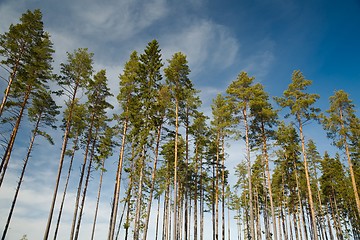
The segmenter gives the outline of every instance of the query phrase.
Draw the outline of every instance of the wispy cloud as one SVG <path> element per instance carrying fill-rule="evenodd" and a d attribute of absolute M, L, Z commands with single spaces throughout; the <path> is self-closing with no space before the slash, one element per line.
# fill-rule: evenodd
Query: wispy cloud
<path fill-rule="evenodd" d="M 165 58 L 170 58 L 173 53 L 180 51 L 187 55 L 189 63 L 194 75 L 202 71 L 206 71 L 205 66 L 209 67 L 214 67 L 220 69 L 228 67 L 233 64 L 239 49 L 239 43 L 229 30 L 225 27 L 208 20 L 200 19 L 195 19 L 195 20 L 187 23 L 180 28 L 173 31 L 162 39 L 163 43 L 163 50 Z"/>

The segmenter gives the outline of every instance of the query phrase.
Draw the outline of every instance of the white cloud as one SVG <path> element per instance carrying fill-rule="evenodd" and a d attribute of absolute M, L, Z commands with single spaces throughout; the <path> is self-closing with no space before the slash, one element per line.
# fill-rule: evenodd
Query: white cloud
<path fill-rule="evenodd" d="M 201 71 L 207 71 L 205 65 L 218 68 L 219 69 L 225 68 L 231 66 L 234 62 L 239 49 L 239 44 L 237 40 L 226 27 L 217 24 L 207 20 L 194 19 L 196 20 L 189 22 L 178 29 L 176 29 L 163 39 L 164 44 L 162 45 L 164 56 L 168 59 L 176 52 L 180 51 L 187 55 L 189 63 L 190 69 L 192 69 L 194 74 L 195 74 Z"/>
<path fill-rule="evenodd" d="M 71 10 L 77 22 L 76 29 L 81 34 L 98 39 L 102 39 L 108 41 L 118 39 L 130 39 L 137 33 L 142 31 L 167 14 L 167 5 L 165 0 L 138 1 L 109 1 L 104 2 L 92 1 L 77 1 L 72 4 Z"/>

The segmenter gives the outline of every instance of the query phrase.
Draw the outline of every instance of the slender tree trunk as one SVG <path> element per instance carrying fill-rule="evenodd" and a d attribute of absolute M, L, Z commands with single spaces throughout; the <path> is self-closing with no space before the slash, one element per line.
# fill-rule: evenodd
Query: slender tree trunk
<path fill-rule="evenodd" d="M 200 162 L 200 180 L 199 184 L 200 188 L 200 240 L 203 240 L 204 236 L 203 231 L 204 233 L 204 194 L 203 179 L 202 174 L 203 176 L 203 170 L 202 166 L 203 162 L 201 157 Z"/>
<path fill-rule="evenodd" d="M 158 240 L 159 224 L 160 212 L 161 197 L 159 194 L 157 206 L 157 210 L 156 225 L 155 236 L 155 240 Z"/>
<path fill-rule="evenodd" d="M 216 183 L 215 177 L 216 179 L 215 170 L 215 166 L 213 163 L 212 170 L 212 204 L 212 228 L 213 240 L 216 240 L 216 220 L 215 222 L 216 214 L 216 209 L 215 211 L 216 206 L 215 201 L 216 195 L 215 190 L 216 192 Z"/>
<path fill-rule="evenodd" d="M 215 236 L 215 240 L 218 240 L 219 238 L 218 228 L 219 222 L 219 174 L 220 156 L 220 141 L 221 137 L 220 130 L 217 134 L 216 141 L 216 161 L 215 180 L 215 219 L 214 224 Z"/>
<path fill-rule="evenodd" d="M 130 209 L 128 207 L 128 201 L 125 201 L 123 206 L 121 215 L 119 223 L 118 223 L 116 232 L 115 239 L 118 240 L 120 231 L 122 224 L 123 219 L 126 209 Z"/>
<path fill-rule="evenodd" d="M 13 82 L 15 79 L 18 69 L 20 61 L 20 57 L 21 59 L 23 52 L 24 54 L 24 47 L 22 44 L 20 52 L 20 56 L 16 59 L 14 66 L 10 74 L 8 84 L 6 90 L 5 90 L 2 102 L 0 106 L 0 117 L 1 117 L 10 92 L 11 86 Z"/>
<path fill-rule="evenodd" d="M 95 211 L 93 224 L 92 229 L 92 231 L 91 240 L 95 239 L 94 238 L 95 230 L 97 218 L 99 205 L 101 193 L 103 177 L 104 171 L 105 159 L 102 159 L 102 167 L 100 171 L 101 171 L 100 176 L 99 184 L 98 189 L 97 198 Z"/>
<path fill-rule="evenodd" d="M 149 220 L 151 212 L 151 208 L 153 196 L 153 192 L 154 192 L 156 176 L 157 168 L 158 156 L 160 140 L 162 128 L 162 125 L 160 125 L 158 129 L 155 152 L 153 168 L 151 183 L 150 191 L 149 196 L 149 201 L 147 207 L 147 213 L 145 223 L 144 233 L 143 240 L 145 240 L 147 239 L 147 235 Z"/>
<path fill-rule="evenodd" d="M 330 240 L 334 240 L 334 237 L 333 236 L 331 224 L 328 213 L 326 213 L 326 217 L 328 225 L 329 232 L 330 238 Z"/>
<path fill-rule="evenodd" d="M 178 223 L 177 218 L 177 211 L 178 205 L 177 207 L 178 197 L 178 185 L 177 181 L 178 181 L 177 177 L 178 159 L 178 131 L 179 125 L 178 121 L 179 107 L 179 103 L 177 99 L 175 101 L 175 140 L 174 159 L 174 206 L 174 211 L 173 216 L 174 214 L 173 220 L 174 218 L 173 229 L 173 239 L 176 240 L 177 240 L 177 227 Z"/>
<path fill-rule="evenodd" d="M 245 129 L 246 151 L 246 156 L 248 163 L 248 177 L 249 193 L 249 197 L 250 217 L 250 227 L 251 239 L 254 240 L 255 240 L 254 221 L 253 199 L 252 193 L 251 170 L 250 148 L 249 143 L 249 129 L 247 117 L 247 111 L 245 107 L 243 110 L 243 114 L 244 120 L 243 118 Z"/>
<path fill-rule="evenodd" d="M 57 239 L 58 231 L 62 214 L 63 208 L 65 201 L 66 194 L 69 181 L 72 169 L 73 159 L 74 161 L 75 152 L 78 146 L 78 142 L 79 134 L 78 132 L 75 137 L 74 144 L 72 152 L 68 170 L 67 176 L 63 193 L 62 198 L 62 199 L 58 215 L 57 220 L 54 236 L 54 240 L 56 240 Z"/>
<path fill-rule="evenodd" d="M 82 219 L 85 202 L 87 191 L 89 180 L 90 177 L 92 164 L 94 160 L 93 159 L 95 152 L 95 147 L 97 139 L 98 132 L 98 128 L 97 127 L 93 140 L 92 137 L 92 132 L 90 132 L 89 137 L 89 141 L 93 141 L 92 145 L 92 149 L 91 149 L 89 162 L 87 172 L 85 181 L 85 185 L 83 191 L 82 201 L 81 201 L 79 217 L 77 223 L 76 229 L 75 236 L 74 240 L 77 240 L 78 238 L 80 228 Z M 91 129 L 93 125 L 91 125 L 90 129 Z"/>
<path fill-rule="evenodd" d="M 298 113 L 297 118 L 299 126 L 300 135 L 302 150 L 304 163 L 304 167 L 306 179 L 308 195 L 310 208 L 311 218 L 312 221 L 313 235 L 314 240 L 318 240 L 317 228 L 316 223 L 316 217 L 313 200 L 312 196 L 312 192 L 310 182 L 310 178 L 308 169 L 307 156 L 305 149 L 305 143 L 302 126 L 302 122 Z"/>
<path fill-rule="evenodd" d="M 255 239 L 261 239 L 261 235 L 260 222 L 260 212 L 259 199 L 257 185 L 255 188 L 255 195 L 254 197 L 256 200 L 255 204 L 254 209 L 256 213 L 256 236 L 257 238 Z"/>
<path fill-rule="evenodd" d="M 116 222 L 120 192 L 121 184 L 121 179 L 124 154 L 126 137 L 128 120 L 126 119 L 124 123 L 122 141 L 120 151 L 116 176 L 116 181 L 114 189 L 113 201 L 111 214 L 110 219 L 108 236 L 108 240 L 113 240 Z"/>
<path fill-rule="evenodd" d="M 341 225 L 340 215 L 338 210 L 336 198 L 334 193 L 334 206 L 336 214 L 337 224 L 339 230 L 340 236 L 340 238 L 341 240 L 344 239 L 343 233 Z"/>
<path fill-rule="evenodd" d="M 185 179 L 185 187 L 184 191 L 185 197 L 185 213 L 184 226 L 185 230 L 184 237 L 185 235 L 185 240 L 190 240 L 190 226 L 189 228 L 190 219 L 189 215 L 191 210 L 189 210 L 189 198 L 188 194 L 189 190 L 188 168 L 189 164 L 189 130 L 188 132 L 189 125 L 188 127 L 189 119 L 189 109 L 187 106 L 186 111 L 185 131 L 185 163 L 186 163 L 185 167 L 186 169 L 185 174 L 186 178 Z"/>
<path fill-rule="evenodd" d="M 136 210 L 135 219 L 134 224 L 135 222 L 134 233 L 134 240 L 138 240 L 140 236 L 140 221 L 141 213 L 142 197 L 142 193 L 143 181 L 144 169 L 145 155 L 145 151 L 143 148 L 143 153 L 140 160 L 140 173 L 138 190 L 137 197 Z"/>
<path fill-rule="evenodd" d="M 22 170 L 18 183 L 15 193 L 10 210 L 5 227 L 1 240 L 5 240 L 6 236 L 9 226 L 12 216 L 15 206 L 20 188 L 23 181 L 23 179 L 30 155 L 32 151 L 33 144 L 35 140 L 36 135 L 37 136 L 39 124 L 41 119 L 41 113 L 36 122 L 35 127 L 33 131 L 33 134 L 31 138 L 26 157 L 23 164 Z"/>
<path fill-rule="evenodd" d="M 46 240 L 48 239 L 53 213 L 57 195 L 57 193 L 59 185 L 63 163 L 67 145 L 68 138 L 70 131 L 71 124 L 74 105 L 78 85 L 75 85 L 73 94 L 69 110 L 69 115 L 66 123 L 66 127 L 63 139 L 63 141 L 61 153 L 59 163 L 57 174 L 56 182 L 55 186 L 51 205 L 50 209 L 47 223 L 43 239 Z"/>
<path fill-rule="evenodd" d="M 89 151 L 92 135 L 92 130 L 94 122 L 94 118 L 95 116 L 93 113 L 91 119 L 90 123 L 90 127 L 89 127 L 87 140 L 85 150 L 83 162 L 81 169 L 80 176 L 75 204 L 74 213 L 72 221 L 72 226 L 70 234 L 70 239 L 73 240 L 74 238 L 75 231 L 76 225 L 77 216 L 79 205 L 79 203 L 81 195 L 82 185 L 84 178 L 87 162 Z"/>
<path fill-rule="evenodd" d="M 223 136 L 221 143 L 222 141 L 222 152 L 221 156 L 222 160 L 222 240 L 225 240 L 225 143 L 224 138 Z"/>
<path fill-rule="evenodd" d="M 277 232 L 276 219 L 274 206 L 272 192 L 271 180 L 269 166 L 269 159 L 267 149 L 267 139 L 265 134 L 265 130 L 264 123 L 262 123 L 261 126 L 262 131 L 263 147 L 263 152 L 265 159 L 265 163 L 267 182 L 267 187 L 269 194 L 270 205 L 272 218 L 273 224 L 273 239 L 276 240 L 278 239 L 277 234 Z"/>
<path fill-rule="evenodd" d="M 199 157 L 198 148 L 198 144 L 196 144 L 195 149 L 195 164 L 194 183 L 194 220 L 193 218 L 194 224 L 194 240 L 198 240 L 198 170 L 199 166 L 198 165 Z"/>
<path fill-rule="evenodd" d="M 301 197 L 301 193 L 299 179 L 298 175 L 297 168 L 295 161 L 293 161 L 296 184 L 297 192 L 297 197 L 298 197 L 300 213 L 302 217 L 300 219 L 302 227 L 303 226 L 305 233 L 305 238 L 306 240 L 308 239 L 305 220 L 303 209 L 302 201 Z"/>
<path fill-rule="evenodd" d="M 1 187 L 7 168 L 11 155 L 14 144 L 19 128 L 23 115 L 25 109 L 29 99 L 32 88 L 32 86 L 28 86 L 26 91 L 24 97 L 17 119 L 10 137 L 10 139 L 3 157 L 0 167 L 0 173 L 1 171 L 0 180 L 0 187 Z"/>

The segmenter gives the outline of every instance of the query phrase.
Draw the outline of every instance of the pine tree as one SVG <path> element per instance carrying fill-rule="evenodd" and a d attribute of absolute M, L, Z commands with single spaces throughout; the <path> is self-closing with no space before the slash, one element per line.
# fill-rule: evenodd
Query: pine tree
<path fill-rule="evenodd" d="M 215 212 L 215 239 L 219 239 L 218 235 L 218 214 L 219 190 L 219 186 L 220 178 L 219 174 L 221 174 L 222 184 L 222 201 L 224 204 L 224 200 L 225 176 L 225 171 L 223 167 L 221 171 L 219 170 L 220 165 L 224 167 L 225 153 L 224 144 L 225 138 L 229 136 L 231 132 L 230 127 L 234 125 L 234 120 L 232 115 L 232 111 L 233 107 L 230 102 L 225 99 L 222 95 L 218 94 L 214 100 L 212 106 L 212 111 L 213 119 L 211 122 L 215 138 L 214 143 L 216 147 L 216 160 L 215 164 L 216 168 L 215 175 Z M 222 231 L 222 236 L 224 239 L 224 225 Z M 221 209 L 224 210 L 224 207 Z"/>
<path fill-rule="evenodd" d="M 250 102 L 254 97 L 253 91 L 259 86 L 253 85 L 254 77 L 249 77 L 246 72 L 242 72 L 238 75 L 237 79 L 230 84 L 226 91 L 229 95 L 230 101 L 232 101 L 234 105 L 234 110 L 237 117 L 242 118 L 245 130 L 245 134 L 244 134 L 246 146 L 246 160 L 248 163 L 248 180 L 249 190 L 250 224 L 250 229 L 251 239 L 255 239 L 254 222 L 253 194 L 251 179 L 251 160 L 250 156 L 249 127 L 250 122 L 252 116 L 250 111 Z"/>
<path fill-rule="evenodd" d="M 67 151 L 66 153 L 70 158 L 67 175 L 63 192 L 62 197 L 61 203 L 59 209 L 56 225 L 54 233 L 54 240 L 57 240 L 58 232 L 65 202 L 65 199 L 69 182 L 75 155 L 75 154 L 79 149 L 79 144 L 80 138 L 84 132 L 86 128 L 86 123 L 85 119 L 87 110 L 84 104 L 79 104 L 79 99 L 75 99 L 75 102 L 73 106 L 72 113 L 72 126 L 69 135 L 69 139 L 73 139 L 73 144 L 72 149 Z M 64 120 L 65 124 L 68 118 L 70 107 L 67 103 L 67 108 L 64 113 Z"/>
<path fill-rule="evenodd" d="M 126 64 L 123 73 L 119 76 L 120 80 L 120 91 L 117 97 L 119 103 L 123 111 L 118 117 L 119 122 L 121 123 L 122 131 L 122 138 L 120 147 L 120 151 L 117 170 L 116 176 L 116 180 L 114 189 L 114 193 L 112 203 L 112 208 L 109 226 L 109 233 L 108 238 L 113 239 L 114 234 L 117 215 L 121 184 L 121 180 L 124 157 L 126 140 L 128 129 L 129 122 L 136 117 L 136 111 L 135 109 L 139 108 L 136 104 L 136 93 L 138 92 L 139 76 L 140 65 L 138 56 L 135 50 L 130 56 L 130 58 Z"/>
<path fill-rule="evenodd" d="M 174 224 L 173 232 L 174 230 L 173 236 L 176 240 L 179 233 L 178 226 L 178 212 L 177 212 L 179 201 L 179 184 L 178 173 L 179 169 L 178 164 L 178 145 L 179 127 L 179 123 L 180 107 L 184 104 L 185 96 L 185 89 L 190 85 L 190 81 L 188 77 L 190 70 L 187 64 L 186 56 L 180 52 L 174 54 L 171 60 L 169 60 L 169 66 L 164 70 L 166 78 L 166 81 L 170 89 L 172 98 L 174 102 L 174 106 L 175 110 L 174 113 L 175 123 L 175 127 L 174 164 L 174 219 L 173 226 Z"/>
<path fill-rule="evenodd" d="M 251 139 L 258 145 L 262 146 L 262 154 L 265 161 L 265 169 L 266 177 L 267 189 L 269 196 L 271 212 L 273 223 L 273 235 L 275 240 L 278 240 L 277 234 L 277 230 L 275 213 L 275 209 L 273 201 L 273 197 L 271 183 L 271 176 L 269 166 L 268 141 L 274 137 L 274 130 L 272 130 L 273 126 L 277 124 L 277 111 L 275 111 L 269 102 L 269 98 L 267 93 L 263 89 L 262 85 L 258 85 L 257 89 L 254 93 L 255 97 L 250 103 L 251 111 L 254 116 L 254 119 L 250 127 L 252 136 Z"/>
<path fill-rule="evenodd" d="M 358 121 L 355 112 L 355 107 L 352 102 L 349 98 L 348 94 L 342 90 L 338 90 L 334 95 L 330 97 L 330 107 L 327 111 L 330 117 L 323 117 L 323 124 L 324 128 L 328 131 L 328 137 L 332 139 L 334 145 L 340 149 L 345 151 L 349 167 L 352 185 L 355 199 L 359 218 L 360 220 L 360 202 L 359 195 L 356 182 L 352 159 L 351 159 L 349 147 L 350 143 L 352 128 L 355 127 L 352 123 Z"/>
<path fill-rule="evenodd" d="M 89 80 L 92 73 L 92 59 L 93 53 L 88 53 L 88 49 L 79 49 L 72 53 L 68 53 L 68 58 L 66 63 L 61 64 L 61 71 L 63 76 L 60 83 L 65 93 L 69 99 L 69 113 L 66 120 L 65 129 L 59 163 L 56 180 L 52 201 L 50 208 L 48 219 L 44 235 L 44 240 L 48 239 L 54 209 L 61 175 L 63 163 L 66 151 L 67 145 L 68 140 L 72 123 L 73 110 L 76 98 L 78 91 L 85 87 L 88 83 Z"/>
<path fill-rule="evenodd" d="M 8 99 L 12 85 L 17 79 L 17 75 L 27 70 L 27 65 L 31 63 L 34 54 L 41 49 L 41 43 L 48 40 L 48 35 L 44 32 L 42 18 L 42 14 L 40 10 L 36 8 L 33 12 L 29 10 L 21 16 L 20 23 L 15 25 L 11 24 L 8 31 L 0 35 L 0 55 L 3 59 L 1 62 L 1 66 L 9 73 L 8 79 L 3 78 L 8 84 L 4 94 L 2 102 L 0 106 L 0 117 L 1 117 L 6 103 Z"/>
<path fill-rule="evenodd" d="M 50 40 L 49 34 L 43 31 L 43 25 L 41 21 L 41 11 L 36 10 L 33 15 L 30 11 L 22 17 L 23 21 L 34 21 L 34 24 L 38 25 L 33 36 L 31 38 L 32 45 L 28 50 L 27 60 L 20 69 L 17 70 L 17 81 L 11 85 L 11 92 L 10 90 L 10 86 L 4 98 L 7 98 L 9 94 L 12 96 L 11 105 L 15 106 L 19 109 L 17 114 L 15 123 L 3 157 L 0 166 L 0 186 L 2 184 L 5 174 L 11 155 L 15 140 L 25 111 L 31 98 L 38 92 L 48 88 L 47 84 L 49 80 L 53 80 L 51 61 L 52 63 L 52 54 L 54 51 L 52 48 L 52 43 Z M 8 54 L 16 54 L 15 52 Z"/>
<path fill-rule="evenodd" d="M 303 127 L 305 123 L 313 119 L 317 118 L 317 114 L 320 110 L 312 106 L 320 96 L 316 94 L 305 93 L 307 87 L 311 85 L 312 81 L 306 80 L 302 73 L 298 69 L 292 73 L 292 83 L 290 83 L 287 90 L 285 90 L 282 97 L 275 98 L 275 99 L 281 107 L 290 107 L 290 114 L 294 116 L 296 120 L 297 126 L 299 130 L 303 157 L 306 180 L 307 190 L 309 201 L 311 217 L 313 232 L 313 238 L 316 240 L 318 239 L 318 234 L 316 222 L 316 214 L 315 212 L 312 192 L 306 151 L 305 148 L 305 140 L 303 131 Z"/>
<path fill-rule="evenodd" d="M 84 206 L 90 174 L 91 167 L 93 162 L 94 151 L 98 140 L 98 135 L 100 130 L 106 123 L 107 119 L 106 114 L 106 110 L 114 107 L 107 102 L 107 98 L 112 95 L 107 85 L 107 79 L 105 70 L 101 70 L 96 74 L 94 75 L 94 79 L 89 81 L 86 94 L 88 98 L 87 104 L 89 117 L 88 121 L 88 130 L 84 139 L 86 143 L 85 146 L 84 160 L 79 181 L 78 190 L 78 194 L 76 200 L 73 222 L 71 234 L 71 239 L 78 239 L 79 232 L 82 218 L 82 213 L 84 209 Z M 82 188 L 82 183 L 85 172 L 85 166 L 88 165 L 83 192 L 81 203 L 79 207 L 80 210 L 78 220 L 77 218 L 76 230 L 74 235 L 72 235 L 74 230 L 79 197 L 80 197 L 80 192 Z M 88 155 L 90 155 L 90 159 L 88 164 Z"/>

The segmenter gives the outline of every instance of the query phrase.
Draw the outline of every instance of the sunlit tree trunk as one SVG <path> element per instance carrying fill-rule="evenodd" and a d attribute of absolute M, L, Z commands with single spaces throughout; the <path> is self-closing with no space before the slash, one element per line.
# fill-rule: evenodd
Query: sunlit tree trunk
<path fill-rule="evenodd" d="M 72 166 L 76 150 L 78 146 L 78 133 L 75 137 L 74 144 L 71 155 L 68 171 L 64 188 L 62 198 L 58 215 L 57 220 L 54 236 L 54 240 L 56 240 L 57 239 L 58 231 L 60 224 L 63 208 L 65 201 L 66 194 L 69 181 L 72 169 Z"/>

